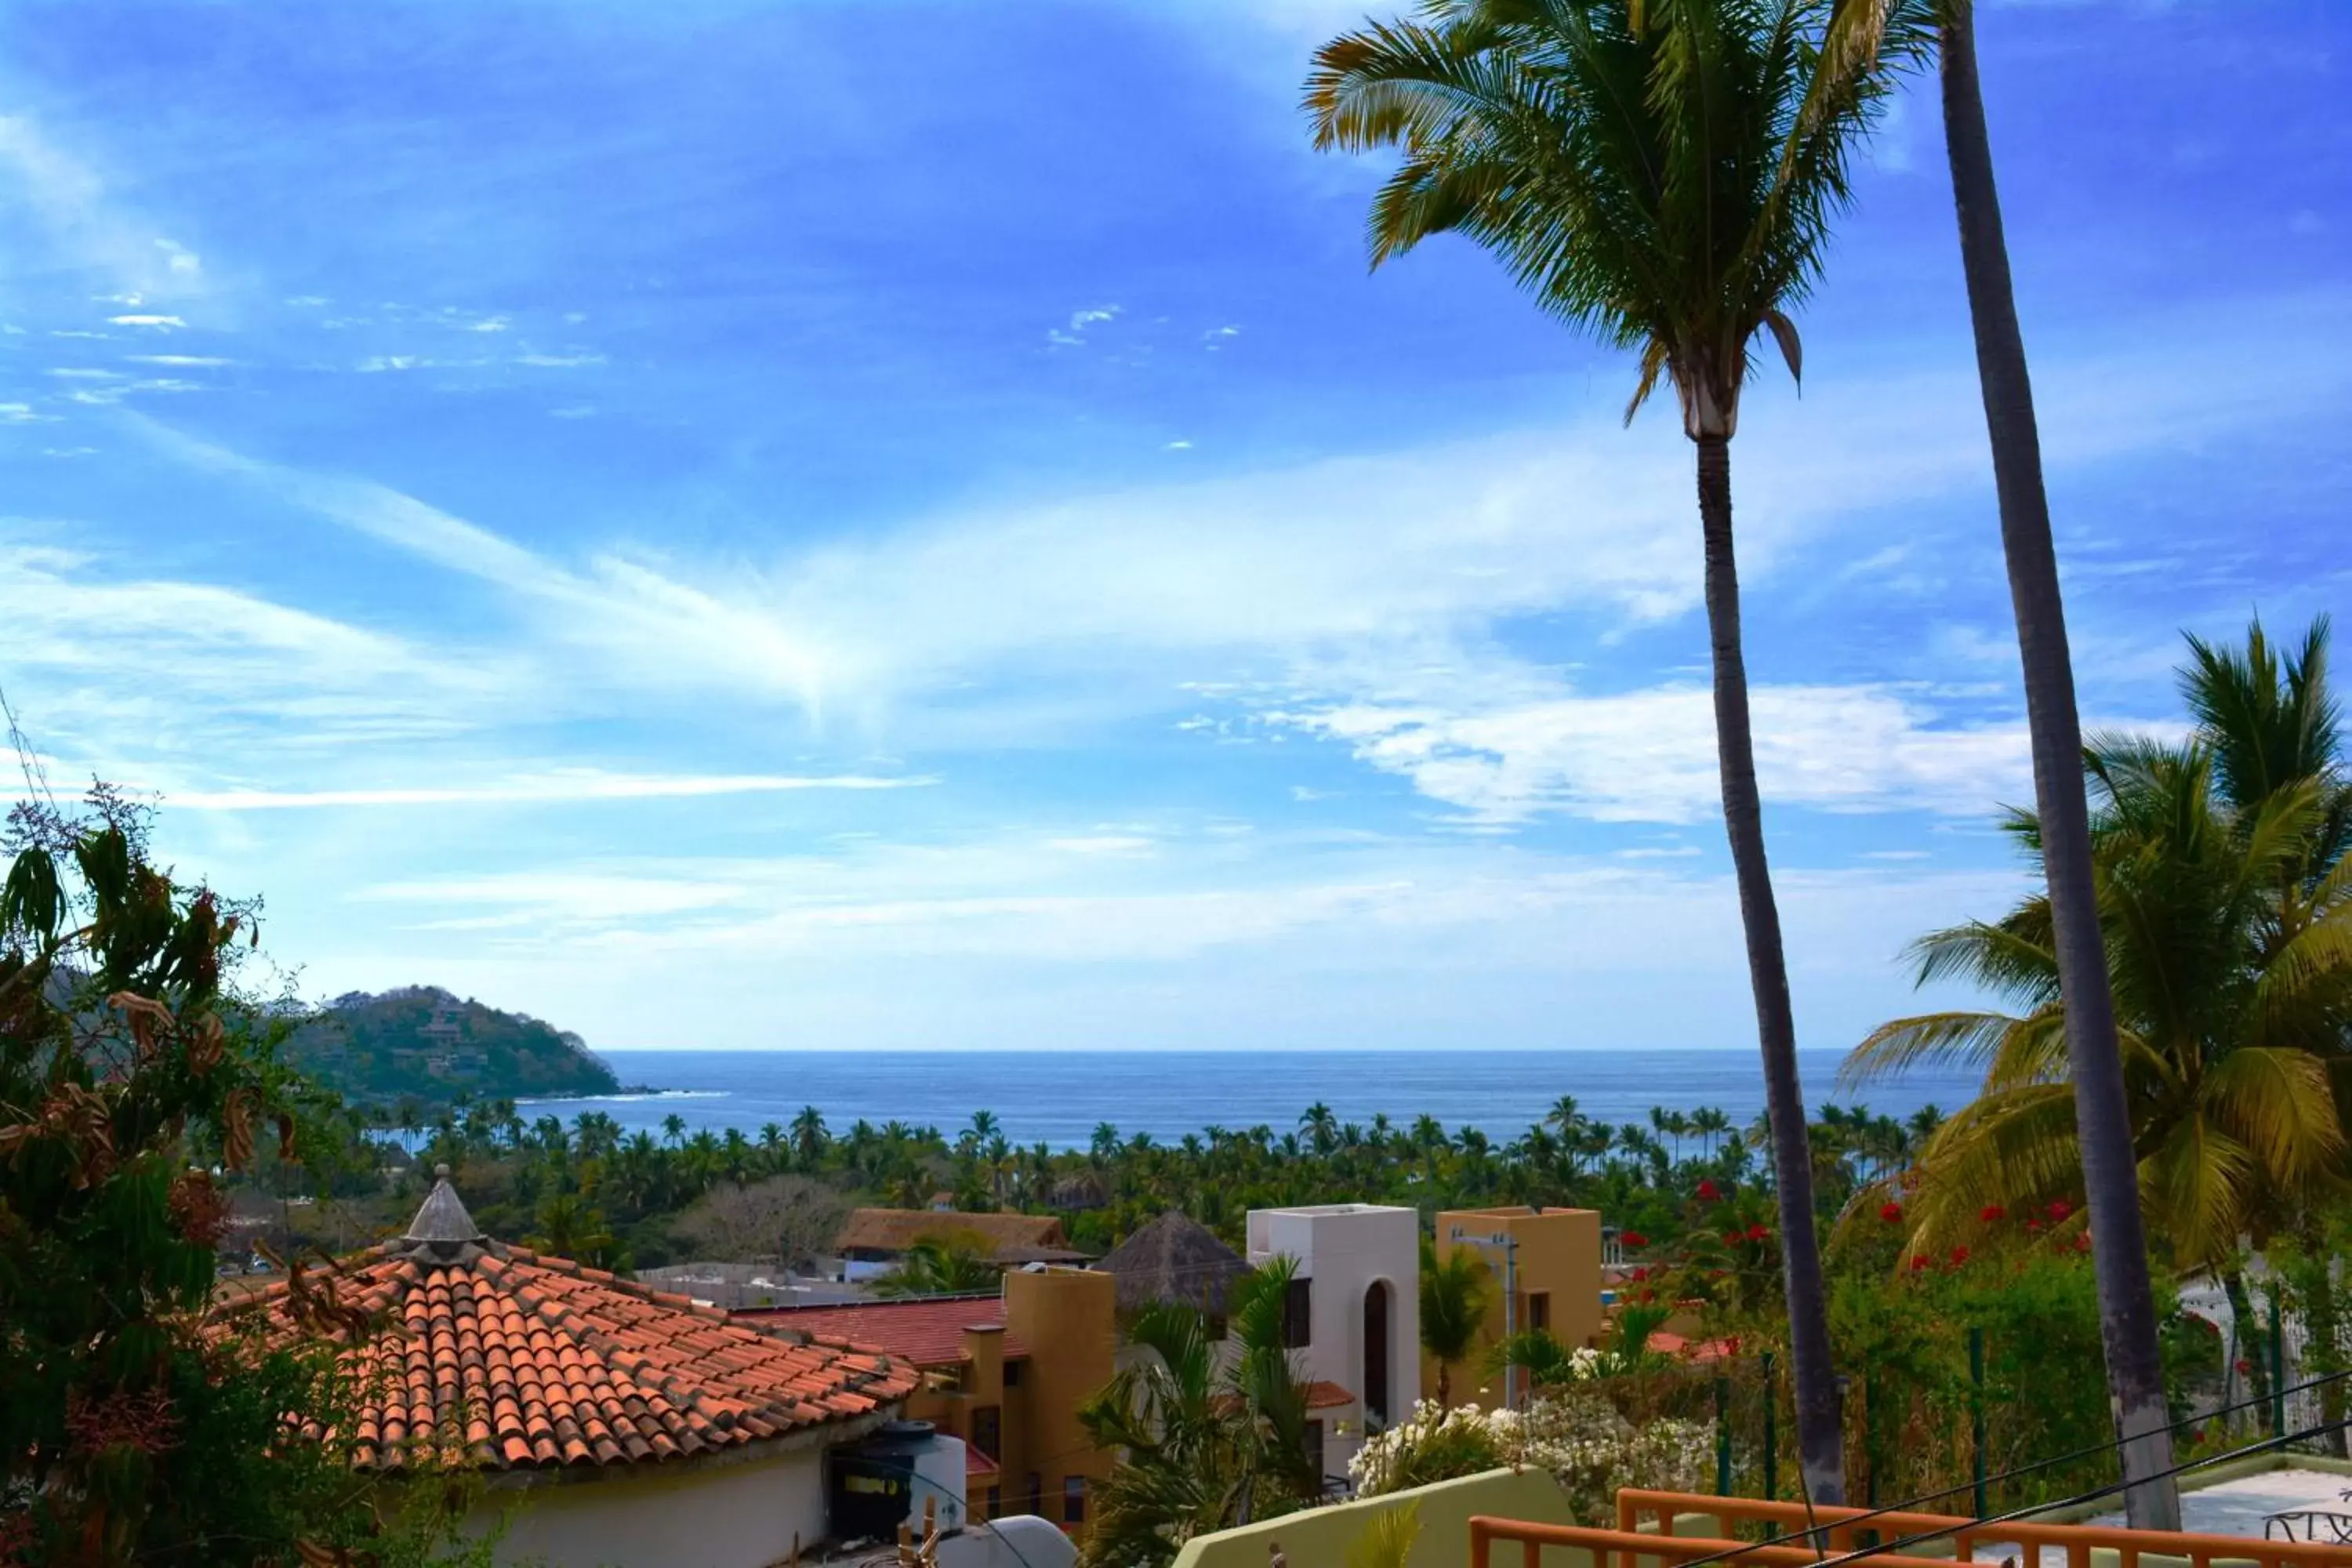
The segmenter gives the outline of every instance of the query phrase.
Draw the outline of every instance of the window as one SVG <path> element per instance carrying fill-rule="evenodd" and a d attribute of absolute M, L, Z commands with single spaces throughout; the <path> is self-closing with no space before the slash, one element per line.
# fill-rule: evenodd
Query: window
<path fill-rule="evenodd" d="M 1021 1360 L 1006 1360 L 1002 1366 L 1002 1385 L 1008 1388 L 1021 1386 L 1024 1363 Z"/>
<path fill-rule="evenodd" d="M 1002 1516 L 1002 1494 L 1000 1486 L 991 1486 L 985 1491 L 985 1519 L 993 1520 Z"/>
<path fill-rule="evenodd" d="M 1284 1303 L 1283 1342 L 1286 1349 L 1306 1348 L 1311 1342 L 1311 1279 L 1293 1279 L 1288 1285 Z"/>
<path fill-rule="evenodd" d="M 971 1437 L 971 1445 L 992 1462 L 1001 1459 L 1001 1410 L 999 1406 L 990 1405 L 977 1408 L 972 1412 Z"/>
<path fill-rule="evenodd" d="M 1030 1472 L 1027 1478 L 1027 1495 L 1026 1512 L 1034 1516 L 1042 1516 L 1042 1478 L 1037 1472 Z"/>
<path fill-rule="evenodd" d="M 1550 1329 L 1549 1292 L 1532 1292 L 1527 1298 L 1527 1326 L 1531 1330 L 1547 1331 Z"/>
<path fill-rule="evenodd" d="M 1070 1524 L 1084 1523 L 1086 1516 L 1087 1494 L 1087 1480 L 1085 1477 L 1074 1475 L 1064 1478 L 1064 1522 Z"/>

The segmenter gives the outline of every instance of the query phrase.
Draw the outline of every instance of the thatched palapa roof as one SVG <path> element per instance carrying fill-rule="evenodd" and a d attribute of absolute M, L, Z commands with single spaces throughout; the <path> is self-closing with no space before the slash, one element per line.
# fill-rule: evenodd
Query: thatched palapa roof
<path fill-rule="evenodd" d="M 1245 1260 L 1207 1228 L 1179 1211 L 1169 1210 L 1131 1234 L 1096 1265 L 1097 1270 L 1115 1275 L 1118 1310 L 1133 1312 L 1157 1301 L 1179 1302 L 1222 1313 L 1233 1282 L 1251 1272 Z"/>

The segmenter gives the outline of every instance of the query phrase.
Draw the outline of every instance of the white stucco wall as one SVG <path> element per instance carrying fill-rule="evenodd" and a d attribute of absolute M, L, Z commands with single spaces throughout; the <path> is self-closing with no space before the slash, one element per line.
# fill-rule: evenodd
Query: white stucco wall
<path fill-rule="evenodd" d="M 824 1537 L 826 1513 L 822 1448 L 811 1447 L 768 1458 L 625 1478 L 493 1490 L 477 1510 L 476 1525 L 486 1531 L 504 1509 L 510 1522 L 497 1553 L 500 1564 L 543 1564 L 545 1568 L 767 1568 L 787 1557 L 797 1531 L 805 1549 Z"/>
<path fill-rule="evenodd" d="M 1310 1279 L 1310 1342 L 1297 1356 L 1305 1377 L 1338 1384 L 1359 1395 L 1356 1407 L 1318 1415 L 1360 1425 L 1365 1382 L 1364 1308 L 1366 1293 L 1376 1280 L 1389 1285 L 1388 1415 L 1392 1421 L 1408 1415 L 1418 1394 L 1420 1359 L 1418 1328 L 1419 1221 L 1414 1209 L 1382 1205 L 1341 1205 L 1252 1212 L 1248 1221 L 1248 1261 L 1255 1267 L 1279 1254 L 1297 1258 L 1298 1277 Z M 1361 1431 L 1326 1437 L 1327 1470 L 1337 1474 L 1361 1442 Z"/>

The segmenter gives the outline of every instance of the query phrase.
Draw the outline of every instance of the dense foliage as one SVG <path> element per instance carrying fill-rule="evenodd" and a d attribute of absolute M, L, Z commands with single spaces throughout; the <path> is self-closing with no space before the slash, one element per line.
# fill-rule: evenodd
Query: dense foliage
<path fill-rule="evenodd" d="M 1284 1341 L 1285 1302 L 1296 1267 L 1279 1258 L 1236 1283 L 1228 1300 L 1229 1337 L 1221 1352 L 1205 1314 L 1187 1304 L 1160 1302 L 1147 1309 L 1129 1328 L 1129 1342 L 1140 1353 L 1081 1410 L 1080 1418 L 1098 1447 L 1119 1454 L 1119 1460 L 1095 1489 L 1096 1513 L 1080 1557 L 1087 1568 L 1154 1568 L 1171 1562 L 1185 1542 L 1199 1534 L 1284 1514 L 1319 1501 L 1324 1480 L 1307 1448 L 1308 1395 Z"/>
<path fill-rule="evenodd" d="M 295 1154 L 302 1100 L 257 1012 L 231 994 L 225 974 L 253 917 L 203 888 L 181 888 L 146 858 L 138 815 L 101 791 L 88 819 L 22 807 L 10 819 L 11 861 L 0 900 L 0 1563 L 290 1563 L 300 1542 L 320 1550 L 384 1541 L 368 1495 L 333 1440 L 288 1441 L 287 1411 L 330 1427 L 352 1396 L 331 1359 L 205 1326 L 225 1206 L 220 1183 L 253 1163 L 257 1139 L 270 1131 L 282 1157 Z M 370 1326 L 306 1293 L 320 1326 L 363 1332 Z"/>

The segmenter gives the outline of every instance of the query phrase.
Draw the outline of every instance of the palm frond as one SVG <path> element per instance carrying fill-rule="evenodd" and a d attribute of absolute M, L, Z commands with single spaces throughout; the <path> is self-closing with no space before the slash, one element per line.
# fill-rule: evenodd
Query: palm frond
<path fill-rule="evenodd" d="M 1360 1537 L 1350 1546 L 1347 1559 L 1348 1568 L 1405 1568 L 1422 1529 L 1418 1499 L 1377 1512 Z"/>
<path fill-rule="evenodd" d="M 2308 1051 L 2276 1047 L 2243 1047 L 2228 1052 L 2206 1072 L 2202 1088 L 2217 1121 L 2229 1129 L 2235 1141 L 2251 1150 L 2266 1172 L 2284 1184 L 2301 1184 L 2337 1160 L 2345 1149 L 2344 1134 L 2324 1061 Z"/>
<path fill-rule="evenodd" d="M 1876 1028 L 1850 1052 L 1839 1069 L 1836 1081 L 1841 1089 L 1853 1089 L 1919 1066 L 1989 1068 L 2004 1038 L 2026 1021 L 2003 1014 L 1982 1012 L 1947 1012 L 1896 1019 Z"/>

